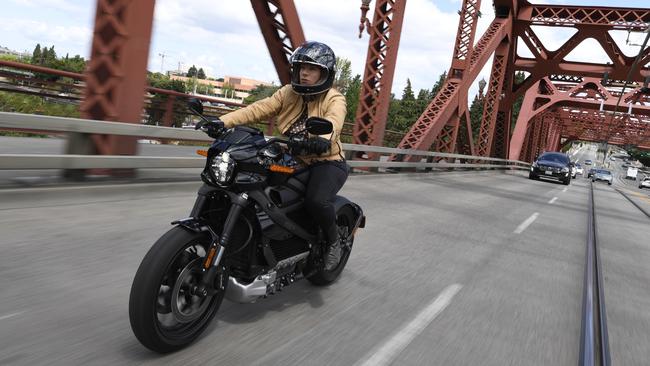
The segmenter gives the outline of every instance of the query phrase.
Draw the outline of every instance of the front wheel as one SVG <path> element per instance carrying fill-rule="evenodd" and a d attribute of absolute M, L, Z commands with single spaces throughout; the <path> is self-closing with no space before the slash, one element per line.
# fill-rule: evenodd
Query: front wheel
<path fill-rule="evenodd" d="M 211 295 L 201 296 L 194 291 L 200 283 L 202 276 L 202 264 L 210 244 L 210 237 L 204 233 L 196 233 L 180 227 L 175 227 L 162 236 L 147 253 L 137 271 L 132 285 L 129 302 L 129 316 L 132 329 L 138 340 L 146 347 L 156 352 L 167 353 L 181 349 L 196 339 L 209 324 L 222 302 L 225 290 L 220 290 Z M 227 284 L 227 278 L 218 278 L 220 283 Z"/>
<path fill-rule="evenodd" d="M 337 225 L 341 238 L 348 238 L 341 241 L 341 259 L 338 265 L 330 271 L 325 270 L 323 266 L 319 265 L 315 272 L 311 266 L 307 266 L 304 272 L 305 273 L 313 272 L 306 278 L 313 284 L 319 286 L 325 286 L 335 282 L 343 270 L 349 258 L 352 248 L 354 240 L 354 236 L 351 232 L 354 228 L 355 220 L 355 216 L 352 208 L 345 206 L 337 211 Z"/>

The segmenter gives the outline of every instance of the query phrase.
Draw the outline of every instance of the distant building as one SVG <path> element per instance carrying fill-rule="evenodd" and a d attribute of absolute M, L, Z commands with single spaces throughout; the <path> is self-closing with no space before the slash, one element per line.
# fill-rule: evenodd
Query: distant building
<path fill-rule="evenodd" d="M 10 55 L 15 56 L 21 59 L 24 58 L 28 58 L 32 56 L 32 54 L 28 52 L 23 52 L 15 51 L 5 47 L 1 46 L 0 47 L 0 55 Z"/>
<path fill-rule="evenodd" d="M 250 95 L 250 92 L 260 85 L 270 86 L 274 84 L 271 83 L 242 77 L 229 76 L 225 76 L 222 81 L 207 79 L 196 79 L 197 84 L 212 86 L 212 95 L 219 97 L 227 101 L 239 103 L 243 103 L 243 100 Z M 191 78 L 185 76 L 179 73 L 170 72 L 169 75 L 171 80 L 180 80 L 187 83 Z"/>

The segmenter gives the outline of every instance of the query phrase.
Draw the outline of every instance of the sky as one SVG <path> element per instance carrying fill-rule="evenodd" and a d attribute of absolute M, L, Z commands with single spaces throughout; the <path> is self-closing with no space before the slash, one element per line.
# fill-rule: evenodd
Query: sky
<path fill-rule="evenodd" d="M 278 83 L 278 78 L 249 1 L 243 0 L 156 0 L 154 26 L 149 57 L 149 71 L 186 70 L 193 65 L 203 68 L 209 77 L 240 76 Z M 14 50 L 31 52 L 37 43 L 48 47 L 54 45 L 59 57 L 67 54 L 89 57 L 96 0 L 3 0 L 3 10 L 0 14 L 0 45 Z M 458 11 L 462 4 L 462 0 L 407 0 L 405 15 L 392 91 L 400 98 L 408 77 L 416 93 L 420 89 L 431 89 L 441 73 L 449 69 L 458 23 Z M 353 74 L 363 74 L 369 35 L 358 38 L 361 0 L 294 0 L 306 38 L 324 42 L 331 46 L 337 55 L 350 60 Z M 556 49 L 573 33 L 568 29 L 539 27 L 534 29 L 549 49 Z M 604 51 L 593 40 L 586 40 L 567 60 L 605 60 Z M 600 6 L 620 6 L 620 0 L 552 0 L 536 1 L 531 3 Z M 476 38 L 477 41 L 495 15 L 490 0 L 483 0 Z M 632 55 L 638 52 L 639 46 L 625 46 L 626 32 L 614 32 L 613 36 L 626 54 Z M 470 90 L 470 97 L 476 93 L 478 81 L 482 78 L 489 79 L 490 64 L 488 62 Z M 648 0 L 626 0 L 625 6 L 635 8 L 648 8 Z M 639 44 L 643 41 L 644 34 L 632 33 L 629 41 Z M 518 51 L 521 56 L 529 56 L 530 52 L 522 49 Z M 373 0 L 370 13 L 375 8 Z"/>

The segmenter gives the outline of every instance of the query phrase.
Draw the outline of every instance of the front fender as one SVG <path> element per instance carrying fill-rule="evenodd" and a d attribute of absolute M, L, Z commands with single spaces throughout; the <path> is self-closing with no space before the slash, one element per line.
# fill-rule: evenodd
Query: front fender
<path fill-rule="evenodd" d="M 212 240 L 218 239 L 218 235 L 213 231 L 205 220 L 193 217 L 189 217 L 182 219 L 171 222 L 172 226 L 173 225 L 179 226 L 190 231 L 198 233 L 207 232 L 214 239 Z"/>

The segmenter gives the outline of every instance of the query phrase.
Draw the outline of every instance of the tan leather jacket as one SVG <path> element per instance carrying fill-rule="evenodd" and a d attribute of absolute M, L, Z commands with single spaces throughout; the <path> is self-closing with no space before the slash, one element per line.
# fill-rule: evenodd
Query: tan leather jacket
<path fill-rule="evenodd" d="M 303 105 L 303 97 L 295 93 L 290 85 L 285 85 L 269 97 L 258 101 L 248 106 L 224 115 L 220 117 L 227 128 L 250 123 L 266 120 L 273 117 L 277 117 L 276 127 L 283 135 L 300 116 Z M 320 136 L 331 141 L 331 147 L 329 152 L 322 155 L 305 155 L 296 157 L 303 163 L 308 165 L 316 161 L 331 160 L 340 160 L 344 158 L 340 137 L 346 113 L 346 101 L 344 96 L 334 88 L 330 88 L 327 92 L 310 98 L 307 110 L 308 117 L 316 116 L 329 120 L 333 125 L 333 130 L 331 134 Z"/>

